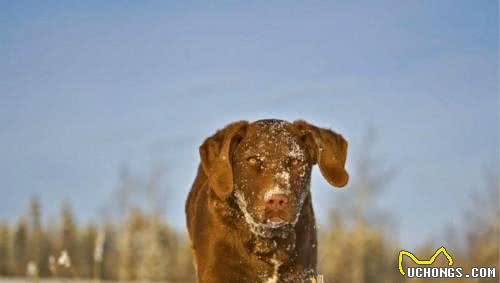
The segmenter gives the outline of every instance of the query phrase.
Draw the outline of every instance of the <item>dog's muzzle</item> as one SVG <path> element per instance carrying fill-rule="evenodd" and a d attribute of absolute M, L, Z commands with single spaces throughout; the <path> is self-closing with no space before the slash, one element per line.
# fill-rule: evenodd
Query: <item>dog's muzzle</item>
<path fill-rule="evenodd" d="M 282 238 L 286 238 L 293 229 L 298 221 L 303 204 L 308 192 L 303 193 L 300 198 L 297 208 L 297 213 L 295 219 L 291 223 L 283 222 L 278 222 L 258 223 L 252 216 L 249 212 L 247 208 L 247 203 L 243 193 L 239 191 L 235 191 L 234 196 L 237 205 L 250 229 L 253 234 L 266 238 L 272 238 L 277 237 Z"/>

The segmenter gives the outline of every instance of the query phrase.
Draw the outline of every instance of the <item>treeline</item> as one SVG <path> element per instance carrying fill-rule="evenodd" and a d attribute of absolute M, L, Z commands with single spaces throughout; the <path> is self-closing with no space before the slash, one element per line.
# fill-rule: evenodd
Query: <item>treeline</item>
<path fill-rule="evenodd" d="M 454 267 L 464 267 L 464 272 L 469 273 L 472 267 L 496 267 L 496 278 L 452 279 L 405 278 L 398 271 L 398 253 L 403 249 L 397 239 L 391 215 L 377 206 L 377 202 L 381 199 L 388 184 L 397 174 L 393 169 L 381 167 L 380 159 L 374 156 L 372 148 L 374 137 L 369 135 L 363 147 L 366 151 L 354 164 L 356 176 L 351 178 L 352 184 L 344 194 L 332 194 L 329 224 L 320 228 L 319 241 L 319 271 L 324 275 L 325 283 L 361 283 L 440 282 L 464 282 L 497 283 L 500 276 L 500 235 L 499 176 L 497 171 L 484 175 L 483 183 L 479 183 L 475 195 L 470 196 L 469 206 L 463 207 L 463 211 L 455 216 L 455 221 L 461 224 L 454 226 L 448 223 L 442 223 L 448 228 L 443 231 L 435 231 L 434 238 L 429 239 L 412 251 L 419 259 L 429 259 L 439 247 L 445 245 L 454 260 Z M 432 266 L 449 267 L 445 257 L 440 255 Z M 403 257 L 403 268 L 415 265 L 409 258 Z M 436 213 L 442 208 L 437 206 Z"/>
<path fill-rule="evenodd" d="M 190 250 L 186 234 L 172 229 L 161 216 L 165 215 L 163 205 L 167 197 L 161 189 L 165 187 L 162 183 L 163 170 L 157 169 L 144 180 L 131 176 L 127 169 L 122 169 L 117 190 L 112 196 L 114 203 L 106 206 L 119 217 L 104 217 L 102 223 L 81 225 L 76 221 L 69 205 L 63 205 L 58 217 L 43 225 L 41 219 L 41 208 L 37 198 L 32 199 L 27 213 L 11 223 L 0 223 L 0 276 L 57 277 L 86 278 L 127 281 L 195 282 Z M 398 268 L 398 255 L 401 247 L 395 235 L 395 228 L 390 214 L 378 208 L 377 203 L 391 179 L 396 175 L 394 171 L 382 168 L 380 161 L 372 155 L 373 138 L 368 137 L 363 158 L 354 163 L 355 169 L 351 184 L 345 193 L 332 193 L 329 222 L 319 228 L 319 272 L 324 275 L 324 283 L 464 282 L 456 279 L 407 279 L 400 274 Z M 499 212 L 498 197 L 499 185 L 498 173 L 494 172 L 490 177 L 485 176 L 485 182 L 471 200 L 470 207 L 464 208 L 463 214 L 455 216 L 463 220 L 459 227 L 451 227 L 445 236 L 448 251 L 452 254 L 456 265 L 468 269 L 473 266 L 499 268 Z M 429 258 L 443 243 L 430 241 L 413 251 L 419 258 Z M 476 279 L 470 282 L 498 282 L 498 278 L 486 279 Z M 411 261 L 405 258 L 404 266 L 412 265 Z M 442 258 L 435 264 L 445 266 Z"/>
<path fill-rule="evenodd" d="M 130 281 L 135 280 L 152 281 L 191 282 L 194 275 L 191 262 L 189 246 L 184 236 L 173 230 L 158 216 L 144 213 L 139 209 L 132 209 L 121 223 L 90 224 L 82 226 L 77 225 L 69 205 L 64 205 L 61 210 L 59 220 L 43 226 L 40 217 L 40 205 L 37 199 L 33 198 L 30 205 L 30 209 L 26 216 L 20 217 L 15 224 L 0 223 L 0 276 L 57 277 L 87 278 Z"/>
<path fill-rule="evenodd" d="M 195 282 L 191 254 L 185 235 L 175 231 L 158 216 L 144 212 L 139 209 L 132 209 L 122 222 L 78 226 L 68 205 L 62 207 L 58 221 L 42 225 L 40 219 L 40 206 L 37 199 L 33 197 L 28 213 L 12 224 L 0 223 L 0 276 L 88 278 L 107 280 L 132 281 Z M 378 210 L 368 205 L 378 193 L 373 180 L 367 183 L 371 189 L 368 194 L 359 184 L 352 187 L 357 191 L 351 196 L 346 194 L 347 199 L 340 198 L 335 208 L 331 208 L 329 225 L 320 228 L 319 241 L 319 270 L 327 283 L 458 282 L 457 279 L 409 279 L 402 277 L 398 270 L 398 254 L 401 248 L 392 234 L 392 230 L 383 213 L 376 217 L 372 214 Z M 498 267 L 498 243 L 499 231 L 497 197 L 498 182 L 485 188 L 481 207 L 477 207 L 472 214 L 464 214 L 466 219 L 473 219 L 467 228 L 452 233 L 466 236 L 447 247 L 457 265 L 467 270 L 473 266 L 484 267 Z M 412 252 L 423 258 L 429 258 L 442 243 L 429 242 Z M 360 193 L 367 201 L 367 207 L 353 206 L 349 199 L 361 198 Z M 476 279 L 474 282 L 497 282 L 498 278 Z M 444 258 L 438 258 L 436 265 L 446 267 Z M 404 266 L 412 265 L 411 261 L 405 259 Z"/>
<path fill-rule="evenodd" d="M 498 283 L 500 275 L 500 259 L 499 255 L 500 231 L 498 201 L 498 182 L 482 190 L 483 194 L 481 202 L 475 202 L 476 211 L 462 215 L 465 224 L 461 227 L 451 227 L 445 232 L 447 240 L 445 247 L 452 256 L 454 261 L 453 267 L 462 267 L 465 274 L 469 273 L 473 267 L 496 267 L 496 278 L 488 278 L 461 279 L 453 278 L 445 279 L 411 278 L 403 277 L 398 271 L 398 254 L 403 248 L 393 236 L 392 231 L 387 224 L 377 223 L 365 216 L 354 214 L 350 216 L 340 209 L 332 209 L 329 226 L 320 229 L 319 246 L 319 270 L 324 276 L 326 283 L 389 283 L 412 282 L 416 283 L 433 282 L 439 283 L 456 282 Z M 431 239 L 412 251 L 419 259 L 429 259 L 439 247 L 444 246 L 443 242 Z M 441 254 L 431 267 L 449 267 L 445 257 Z M 416 266 L 406 255 L 403 259 L 403 268 L 410 266 Z"/>

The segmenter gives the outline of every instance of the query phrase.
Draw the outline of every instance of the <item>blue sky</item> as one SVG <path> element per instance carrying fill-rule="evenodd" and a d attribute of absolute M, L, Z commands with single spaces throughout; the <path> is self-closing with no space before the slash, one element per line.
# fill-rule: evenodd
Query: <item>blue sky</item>
<path fill-rule="evenodd" d="M 12 221 L 25 211 L 30 195 L 39 194 L 47 218 L 56 215 L 61 200 L 68 199 L 81 221 L 96 220 L 116 188 L 119 168 L 126 163 L 136 174 L 146 174 L 155 163 L 165 164 L 167 171 L 165 186 L 169 196 L 165 200 L 167 219 L 181 230 L 184 226 L 183 203 L 198 164 L 197 148 L 203 139 L 230 121 L 242 119 L 279 118 L 291 120 L 301 118 L 342 133 L 350 142 L 349 167 L 365 153 L 362 139 L 370 127 L 378 132 L 377 153 L 385 165 L 397 169 L 398 174 L 380 197 L 380 205 L 395 221 L 403 245 L 411 245 L 428 238 L 443 239 L 442 225 L 459 225 L 463 210 L 470 207 L 472 196 L 482 193 L 485 171 L 498 172 L 499 117 L 498 84 L 498 5 L 496 1 L 282 1 L 222 2 L 198 4 L 187 1 L 172 2 L 160 1 L 86 1 L 82 3 L 67 1 L 5 1 L 0 4 L 0 181 L 0 219 Z M 338 194 L 348 194 L 350 190 L 332 191 L 315 171 L 313 189 L 318 217 L 322 223 L 327 222 L 327 211 Z"/>

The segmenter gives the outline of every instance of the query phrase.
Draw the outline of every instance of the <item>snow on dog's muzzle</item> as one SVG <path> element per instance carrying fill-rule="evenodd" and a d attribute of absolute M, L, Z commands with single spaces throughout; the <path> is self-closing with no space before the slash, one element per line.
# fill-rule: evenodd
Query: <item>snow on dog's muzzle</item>
<path fill-rule="evenodd" d="M 269 218 L 263 222 L 256 221 L 249 211 L 248 206 L 244 193 L 238 190 L 237 189 L 234 193 L 235 200 L 242 214 L 252 233 L 259 236 L 267 238 L 277 237 L 286 238 L 288 234 L 289 230 L 293 229 L 298 221 L 302 207 L 308 191 L 305 191 L 297 197 L 296 212 L 291 219 L 291 221 L 285 221 L 284 217 L 276 216 Z M 290 192 L 275 187 L 264 194 L 264 201 L 270 202 L 272 200 L 273 204 L 268 204 L 274 207 L 279 212 L 286 212 L 283 207 L 288 207 L 290 201 L 289 200 Z"/>

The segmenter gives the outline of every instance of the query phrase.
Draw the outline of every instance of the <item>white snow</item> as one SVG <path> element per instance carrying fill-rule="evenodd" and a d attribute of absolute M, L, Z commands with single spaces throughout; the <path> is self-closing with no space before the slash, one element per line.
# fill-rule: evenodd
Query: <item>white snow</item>
<path fill-rule="evenodd" d="M 288 189 L 290 186 L 290 173 L 287 171 L 282 171 L 276 175 L 276 177 L 282 180 L 285 184 Z"/>
<path fill-rule="evenodd" d="M 278 273 L 279 267 L 281 266 L 281 262 L 280 262 L 274 258 L 272 258 L 271 261 L 273 264 L 274 265 L 274 269 L 272 277 L 268 278 L 264 283 L 277 283 L 279 278 Z"/>
<path fill-rule="evenodd" d="M 277 186 L 274 186 L 273 188 L 267 191 L 266 192 L 264 195 L 264 199 L 265 201 L 269 200 L 272 196 L 276 194 L 280 194 L 289 195 L 290 193 L 290 191 L 288 190 L 284 190 Z"/>
<path fill-rule="evenodd" d="M 300 148 L 300 147 L 295 141 L 291 140 L 292 144 L 292 148 L 288 155 L 289 155 L 289 157 L 295 158 L 299 160 L 304 160 L 304 150 Z"/>

